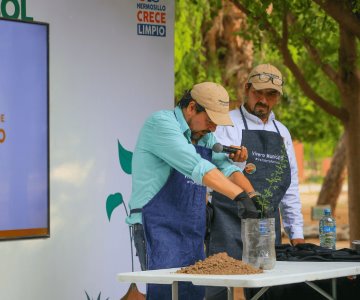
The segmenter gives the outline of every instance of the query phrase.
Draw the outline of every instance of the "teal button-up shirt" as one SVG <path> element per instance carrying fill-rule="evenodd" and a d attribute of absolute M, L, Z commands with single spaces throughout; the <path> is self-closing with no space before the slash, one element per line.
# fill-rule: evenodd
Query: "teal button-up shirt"
<path fill-rule="evenodd" d="M 197 153 L 195 148 L 191 142 L 191 132 L 180 108 L 176 107 L 174 111 L 170 110 L 164 110 L 156 112 L 148 118 L 140 132 L 133 156 L 132 161 L 132 192 L 129 204 L 130 209 L 141 208 L 151 200 L 160 190 L 166 182 L 173 168 L 189 177 L 197 183 L 202 184 L 203 176 L 211 170 L 217 167 L 227 177 L 236 171 L 241 171 L 237 166 L 233 165 L 226 154 L 212 152 L 212 163 L 204 159 Z M 198 141 L 198 145 L 206 147 L 211 149 L 216 142 L 216 137 L 211 133 L 207 134 Z M 133 213 L 125 220 L 129 224 L 142 223 L 141 218 L 141 213 Z"/>

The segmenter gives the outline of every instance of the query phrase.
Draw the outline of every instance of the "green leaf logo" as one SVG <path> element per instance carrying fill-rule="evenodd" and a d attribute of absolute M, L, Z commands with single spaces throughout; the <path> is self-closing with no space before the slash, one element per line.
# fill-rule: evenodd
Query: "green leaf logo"
<path fill-rule="evenodd" d="M 130 174 L 132 173 L 132 158 L 133 154 L 132 152 L 127 150 L 120 144 L 119 139 L 118 142 L 118 154 L 120 165 L 122 169 L 125 173 Z M 114 210 L 117 207 L 123 203 L 123 198 L 121 194 L 119 193 L 114 193 L 116 194 L 111 194 L 107 197 L 106 204 L 106 210 L 109 221 Z M 127 215 L 127 212 L 125 204 L 124 203 L 124 207 Z"/>
<path fill-rule="evenodd" d="M 132 159 L 133 153 L 130 151 L 129 151 L 122 147 L 122 146 L 118 140 L 118 153 L 120 165 L 122 169 L 125 173 L 130 174 L 132 173 Z"/>
<path fill-rule="evenodd" d="M 123 203 L 123 198 L 121 194 L 120 193 L 117 193 L 109 195 L 106 201 L 106 207 L 107 215 L 110 222 L 111 215 L 114 210 L 114 209 Z"/>

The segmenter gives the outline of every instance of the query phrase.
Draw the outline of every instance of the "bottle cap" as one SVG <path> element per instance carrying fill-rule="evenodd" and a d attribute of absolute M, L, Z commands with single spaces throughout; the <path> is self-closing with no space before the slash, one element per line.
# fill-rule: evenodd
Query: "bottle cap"
<path fill-rule="evenodd" d="M 330 214 L 331 213 L 331 209 L 329 208 L 325 208 L 324 210 L 324 214 Z"/>

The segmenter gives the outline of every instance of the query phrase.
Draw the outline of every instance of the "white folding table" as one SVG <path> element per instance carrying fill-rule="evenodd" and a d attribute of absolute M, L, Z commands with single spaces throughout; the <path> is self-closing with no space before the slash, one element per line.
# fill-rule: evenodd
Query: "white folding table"
<path fill-rule="evenodd" d="M 208 286 L 222 286 L 228 288 L 228 299 L 233 299 L 233 287 L 254 288 L 262 288 L 251 300 L 257 300 L 269 287 L 273 286 L 304 282 L 313 288 L 321 294 L 327 299 L 336 300 L 336 278 L 356 275 L 360 274 L 360 262 L 299 262 L 277 261 L 274 269 L 265 271 L 261 274 L 245 275 L 209 275 L 179 274 L 174 272 L 179 268 L 136 272 L 120 273 L 116 276 L 120 282 L 137 282 L 159 284 L 172 284 L 172 300 L 178 300 L 178 282 L 191 282 L 195 285 Z M 332 295 L 330 295 L 313 283 L 312 281 L 332 278 Z"/>

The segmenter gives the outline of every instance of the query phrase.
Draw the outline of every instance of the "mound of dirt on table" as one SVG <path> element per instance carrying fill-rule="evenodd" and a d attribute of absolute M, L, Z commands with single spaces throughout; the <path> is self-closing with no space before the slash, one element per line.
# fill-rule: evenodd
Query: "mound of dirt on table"
<path fill-rule="evenodd" d="M 176 271 L 176 273 L 195 274 L 225 275 L 254 274 L 262 273 L 263 271 L 241 261 L 228 256 L 226 252 L 222 252 L 208 257 L 205 260 L 196 262 L 195 264 L 190 266 L 181 268 L 180 270 Z"/>

